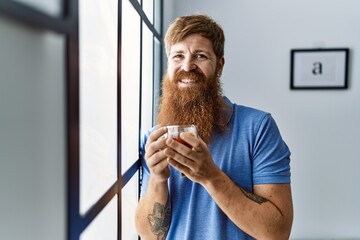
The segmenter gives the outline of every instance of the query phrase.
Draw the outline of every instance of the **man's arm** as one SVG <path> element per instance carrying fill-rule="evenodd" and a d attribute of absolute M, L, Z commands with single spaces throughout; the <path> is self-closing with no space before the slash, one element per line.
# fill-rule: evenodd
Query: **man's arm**
<path fill-rule="evenodd" d="M 203 183 L 203 185 L 217 204 L 228 217 L 241 229 L 257 239 L 289 239 L 293 218 L 293 209 L 290 184 L 272 184 L 254 185 L 254 193 L 249 192 L 237 185 L 224 173 L 219 170 L 217 177 Z"/>
<path fill-rule="evenodd" d="M 194 137 L 189 134 L 181 134 L 182 139 L 192 145 L 191 149 L 171 139 L 167 139 L 167 145 L 171 148 L 165 149 L 165 154 L 168 158 L 169 164 L 186 175 L 191 180 L 197 182 L 203 186 L 226 215 L 243 231 L 257 239 L 288 239 L 290 234 L 293 217 L 293 210 L 290 184 L 265 184 L 253 186 L 253 193 L 249 192 L 237 185 L 222 171 L 215 165 L 208 148 L 206 144 L 199 138 Z"/>
<path fill-rule="evenodd" d="M 168 198 L 168 191 L 167 182 L 160 183 L 156 183 L 154 179 L 150 178 L 149 184 L 147 192 L 140 200 L 136 210 L 136 217 L 135 221 L 137 230 L 142 239 L 146 240 L 148 239 L 165 240 L 170 226 L 171 214 L 171 209 L 170 204 Z"/>
<path fill-rule="evenodd" d="M 170 170 L 164 154 L 162 150 L 166 147 L 165 143 L 166 139 L 160 137 L 166 133 L 167 128 L 159 128 L 150 135 L 145 146 L 146 152 L 144 157 L 150 172 L 150 176 L 145 195 L 140 200 L 137 207 L 135 215 L 135 222 L 136 228 L 140 236 L 145 240 L 150 239 L 162 240 L 166 238 L 170 224 L 171 214 L 171 210 L 168 198 L 168 194 L 169 196 L 167 181 L 170 175 Z"/>

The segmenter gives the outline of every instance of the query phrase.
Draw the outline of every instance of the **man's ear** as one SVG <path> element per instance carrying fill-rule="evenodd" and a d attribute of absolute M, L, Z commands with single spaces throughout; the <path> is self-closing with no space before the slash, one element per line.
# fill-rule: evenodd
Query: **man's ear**
<path fill-rule="evenodd" d="M 218 61 L 217 72 L 221 74 L 222 73 L 225 62 L 225 58 L 223 57 L 221 57 Z"/>

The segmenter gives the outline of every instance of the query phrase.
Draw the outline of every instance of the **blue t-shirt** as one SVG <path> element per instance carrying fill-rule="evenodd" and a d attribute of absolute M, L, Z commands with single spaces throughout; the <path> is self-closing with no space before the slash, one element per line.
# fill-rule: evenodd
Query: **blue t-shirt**
<path fill-rule="evenodd" d="M 269 113 L 231 103 L 228 99 L 224 98 L 228 105 L 232 106 L 232 112 L 229 119 L 229 131 L 222 135 L 215 133 L 209 146 L 212 157 L 217 166 L 224 172 L 238 185 L 251 192 L 255 184 L 275 184 L 290 183 L 290 151 L 282 138 L 275 122 Z M 171 225 L 166 239 L 175 240 L 226 240 L 253 239 L 236 226 L 222 211 L 213 200 L 205 189 L 199 184 L 193 182 L 187 178 L 182 178 L 177 170 L 171 168 L 171 173 L 168 183 L 172 214 Z M 145 194 L 149 178 L 149 171 L 143 158 L 142 161 L 143 167 L 141 195 Z M 154 128 L 143 137 L 141 147 L 141 155 L 144 156 L 144 149 L 147 138 Z"/>

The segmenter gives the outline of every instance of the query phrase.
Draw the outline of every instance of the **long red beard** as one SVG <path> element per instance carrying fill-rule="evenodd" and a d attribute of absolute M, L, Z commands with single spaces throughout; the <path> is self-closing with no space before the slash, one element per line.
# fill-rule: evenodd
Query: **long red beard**
<path fill-rule="evenodd" d="M 219 79 L 215 76 L 207 80 L 204 74 L 199 70 L 189 72 L 181 71 L 175 74 L 174 80 L 171 80 L 167 74 L 165 75 L 162 86 L 163 95 L 161 97 L 160 102 L 159 113 L 157 117 L 157 121 L 160 126 L 173 125 L 183 125 L 194 124 L 197 128 L 199 135 L 208 145 L 215 130 L 222 132 L 227 129 L 223 124 L 225 119 L 223 114 L 221 114 L 224 104 L 221 87 Z M 178 87 L 178 82 L 185 78 L 196 80 L 196 83 L 189 87 L 181 88 Z"/>

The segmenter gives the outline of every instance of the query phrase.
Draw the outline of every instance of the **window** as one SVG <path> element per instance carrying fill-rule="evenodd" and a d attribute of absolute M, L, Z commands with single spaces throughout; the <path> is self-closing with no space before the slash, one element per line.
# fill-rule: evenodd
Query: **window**
<path fill-rule="evenodd" d="M 73 218 L 73 225 L 78 229 L 70 230 L 70 234 L 75 233 L 74 240 L 79 236 L 81 240 L 94 239 L 99 236 L 104 239 L 138 239 L 134 225 L 134 214 L 138 199 L 139 190 L 139 144 L 141 135 L 153 125 L 154 102 L 157 101 L 159 91 L 154 91 L 154 87 L 158 87 L 160 82 L 162 41 L 160 32 L 161 10 L 161 1 L 111 0 L 106 1 L 98 0 L 79 0 L 79 120 L 79 198 L 79 214 Z"/>
<path fill-rule="evenodd" d="M 161 32 L 162 12 L 162 0 L 3 0 L 0 4 L 0 13 L 11 17 L 19 22 L 45 32 L 54 32 L 66 39 L 66 47 L 64 51 L 66 69 L 64 73 L 66 89 L 66 141 L 67 177 L 68 239 L 80 240 L 103 239 L 138 239 L 134 226 L 134 211 L 137 204 L 139 192 L 139 143 L 141 135 L 153 125 L 155 108 L 159 95 L 159 89 L 162 70 L 161 58 L 163 49 Z"/>

